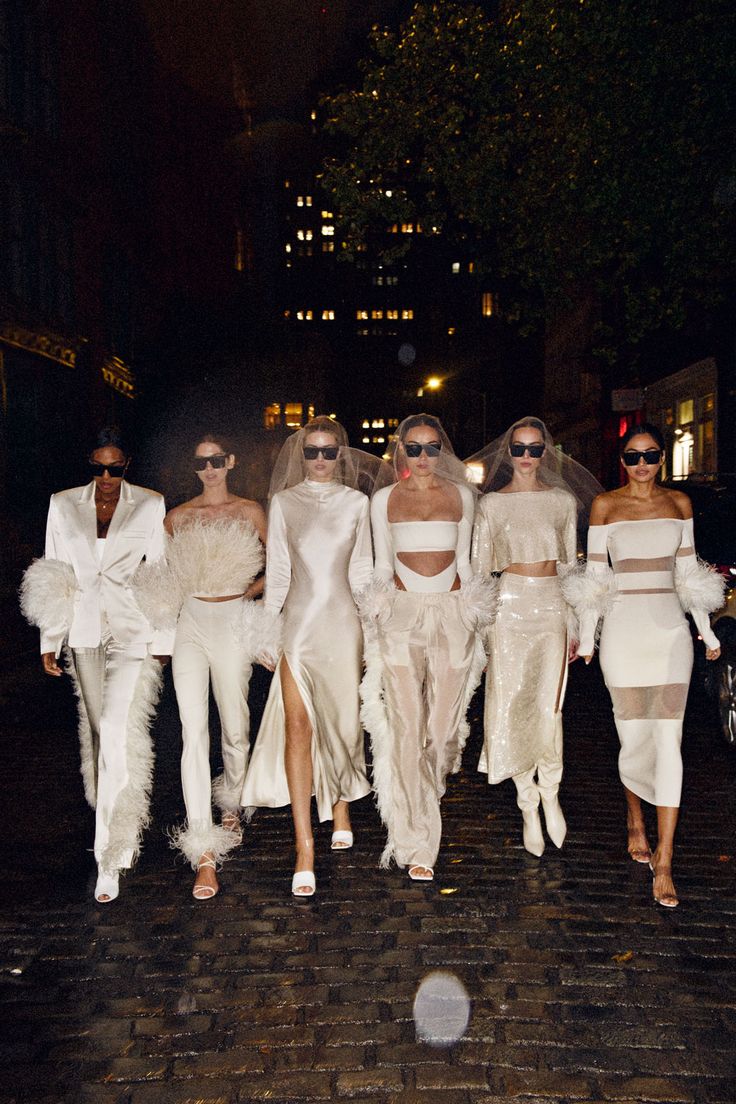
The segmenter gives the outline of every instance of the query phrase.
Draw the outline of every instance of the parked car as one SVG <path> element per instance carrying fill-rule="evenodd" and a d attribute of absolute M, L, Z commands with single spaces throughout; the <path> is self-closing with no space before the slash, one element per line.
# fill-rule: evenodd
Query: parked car
<path fill-rule="evenodd" d="M 716 703 L 722 733 L 727 742 L 736 749 L 736 475 L 691 475 L 685 479 L 665 481 L 665 485 L 685 492 L 692 500 L 697 551 L 700 557 L 715 566 L 725 578 L 728 588 L 725 607 L 713 615 L 712 621 L 714 629 L 721 643 L 721 657 L 713 663 L 706 663 L 702 647 L 696 650 L 694 679 L 703 686 L 709 697 Z"/>

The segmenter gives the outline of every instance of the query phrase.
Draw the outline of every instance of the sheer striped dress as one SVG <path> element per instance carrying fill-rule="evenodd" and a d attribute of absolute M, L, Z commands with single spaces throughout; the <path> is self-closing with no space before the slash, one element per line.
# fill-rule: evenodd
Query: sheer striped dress
<path fill-rule="evenodd" d="M 589 528 L 587 575 L 610 576 L 609 559 L 613 572 L 612 598 L 604 615 L 600 641 L 600 663 L 611 698 L 620 743 L 619 774 L 625 786 L 644 800 L 660 806 L 679 807 L 682 777 L 681 733 L 693 660 L 692 637 L 674 584 L 687 583 L 688 576 L 696 577 L 699 569 L 694 547 L 692 520 L 671 519 L 625 520 Z M 580 655 L 592 654 L 598 613 L 590 609 L 581 616 Z M 689 609 L 707 647 L 719 647 L 704 609 Z"/>

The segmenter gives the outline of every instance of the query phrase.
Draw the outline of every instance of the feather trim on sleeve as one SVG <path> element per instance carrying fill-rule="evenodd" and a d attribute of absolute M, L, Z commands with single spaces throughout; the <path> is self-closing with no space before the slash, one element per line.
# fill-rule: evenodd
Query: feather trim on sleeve
<path fill-rule="evenodd" d="M 708 613 L 713 613 L 724 605 L 726 584 L 724 579 L 716 569 L 705 561 L 698 559 L 695 565 L 683 570 L 676 562 L 675 575 L 675 588 L 682 607 L 686 612 L 699 610 Z"/>
<path fill-rule="evenodd" d="M 388 582 L 374 574 L 370 582 L 363 589 L 356 593 L 355 598 L 359 616 L 365 631 L 372 632 L 379 626 L 385 624 L 390 618 L 397 589 L 393 582 Z"/>
<path fill-rule="evenodd" d="M 475 573 L 468 581 L 463 583 L 460 594 L 460 601 L 466 623 L 475 631 L 481 632 L 488 627 L 495 621 L 500 602 L 499 591 L 499 580 L 492 576 L 487 578 Z"/>
<path fill-rule="evenodd" d="M 185 597 L 177 577 L 165 559 L 150 563 L 144 562 L 138 567 L 133 576 L 131 584 L 136 602 L 147 621 L 157 631 L 165 631 L 174 629 Z"/>
<path fill-rule="evenodd" d="M 589 570 L 585 562 L 581 562 L 576 566 L 559 574 L 561 591 L 570 611 L 568 618 L 568 631 L 572 638 L 579 640 L 583 632 L 582 626 L 586 623 L 595 624 L 595 643 L 599 638 L 602 619 L 610 612 L 618 596 L 615 575 L 610 566 L 597 565 L 595 571 Z"/>
<path fill-rule="evenodd" d="M 23 576 L 19 592 L 21 611 L 28 622 L 46 632 L 63 632 L 67 636 L 73 620 L 75 599 L 78 588 L 76 577 L 72 566 L 60 560 L 42 558 L 34 561 L 26 570 Z"/>
<path fill-rule="evenodd" d="M 253 660 L 274 668 L 279 661 L 282 651 L 282 617 L 280 613 L 275 613 L 266 607 L 263 601 L 243 601 L 241 613 L 234 627 L 235 634 Z"/>

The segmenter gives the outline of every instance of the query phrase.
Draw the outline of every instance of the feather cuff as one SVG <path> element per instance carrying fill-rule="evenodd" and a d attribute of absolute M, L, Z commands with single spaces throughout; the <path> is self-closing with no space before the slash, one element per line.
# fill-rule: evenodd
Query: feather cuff
<path fill-rule="evenodd" d="M 235 635 L 252 659 L 269 667 L 275 667 L 280 659 L 282 648 L 282 616 L 266 607 L 263 601 L 243 601 L 240 616 L 234 626 Z"/>
<path fill-rule="evenodd" d="M 697 564 L 683 571 L 678 565 L 675 570 L 675 586 L 679 601 L 686 612 L 697 611 L 713 613 L 724 605 L 726 583 L 718 571 L 708 563 L 698 559 Z"/>
<path fill-rule="evenodd" d="M 144 616 L 152 627 L 157 631 L 169 631 L 174 629 L 185 597 L 178 579 L 165 560 L 161 559 L 151 563 L 145 562 L 138 567 L 133 576 L 131 583 L 135 600 Z"/>
<path fill-rule="evenodd" d="M 500 602 L 499 593 L 499 580 L 494 577 L 486 578 L 478 574 L 473 574 L 467 583 L 463 583 L 460 594 L 460 602 L 463 610 L 465 622 L 475 631 L 481 632 L 492 624 L 495 620 Z"/>
<path fill-rule="evenodd" d="M 75 599 L 78 588 L 75 574 L 71 565 L 57 559 L 37 559 L 25 570 L 19 592 L 21 612 L 29 623 L 48 633 L 58 633 L 63 637 L 67 636 L 73 619 Z"/>
<path fill-rule="evenodd" d="M 194 822 L 183 827 L 174 828 L 167 833 L 171 847 L 181 852 L 195 872 L 201 857 L 206 853 L 211 853 L 218 868 L 227 856 L 243 842 L 240 834 L 211 823 L 201 822 Z"/>
<path fill-rule="evenodd" d="M 576 614 L 578 620 L 582 620 L 584 616 L 593 614 L 599 619 L 603 617 L 610 611 L 617 596 L 617 591 L 614 572 L 607 565 L 594 571 L 588 570 L 584 562 L 576 567 L 560 575 L 560 585 L 564 599 Z"/>
<path fill-rule="evenodd" d="M 355 600 L 361 622 L 365 630 L 372 631 L 378 626 L 385 624 L 390 618 L 397 589 L 393 582 L 388 582 L 374 574 L 369 584 L 355 594 Z"/>

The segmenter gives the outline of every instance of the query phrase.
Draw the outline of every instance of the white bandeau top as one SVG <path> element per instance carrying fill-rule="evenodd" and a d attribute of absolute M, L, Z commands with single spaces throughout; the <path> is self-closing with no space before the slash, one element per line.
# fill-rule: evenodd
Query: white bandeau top
<path fill-rule="evenodd" d="M 456 484 L 462 507 L 462 516 L 458 522 L 443 520 L 388 522 L 388 500 L 394 486 L 384 488 L 375 494 L 371 506 L 371 518 L 375 555 L 375 572 L 378 577 L 392 583 L 395 574 L 408 592 L 443 593 L 451 590 L 457 575 L 463 584 L 470 579 L 470 545 L 475 502 L 473 493 L 469 487 Z M 419 551 L 455 552 L 454 558 L 451 564 L 440 572 L 430 576 L 426 576 L 412 570 L 398 558 L 398 554 Z"/>

